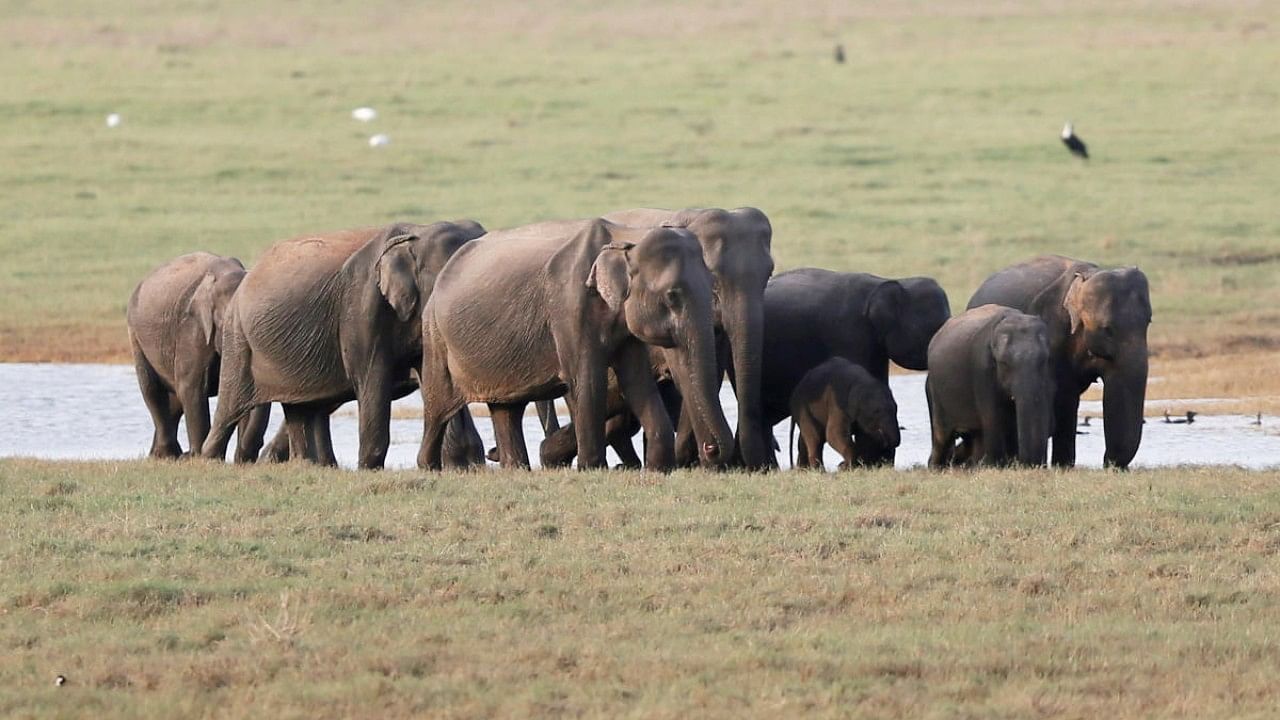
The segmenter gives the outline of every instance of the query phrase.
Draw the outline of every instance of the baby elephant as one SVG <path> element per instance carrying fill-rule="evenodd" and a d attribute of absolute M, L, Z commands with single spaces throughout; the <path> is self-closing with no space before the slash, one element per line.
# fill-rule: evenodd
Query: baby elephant
<path fill-rule="evenodd" d="M 247 272 L 239 260 L 199 251 L 181 256 L 159 267 L 141 281 L 128 301 L 126 316 L 135 368 L 143 398 L 156 427 L 150 454 L 154 458 L 172 458 L 184 455 L 176 436 L 180 417 L 186 416 L 189 446 L 193 453 L 198 453 L 210 429 L 208 398 L 217 394 L 222 326 L 227 304 Z M 257 458 L 270 409 L 266 404 L 254 410 L 238 427 L 237 462 L 251 462 Z"/>
<path fill-rule="evenodd" d="M 893 451 L 900 443 L 896 403 L 887 384 L 876 379 L 865 369 L 841 357 L 834 357 L 807 372 L 795 388 L 790 400 L 793 428 L 799 426 L 802 441 L 794 463 L 795 467 L 823 468 L 822 451 L 827 442 L 844 458 L 839 468 L 848 469 L 857 464 L 860 456 L 881 458 L 876 464 L 892 463 Z"/>
<path fill-rule="evenodd" d="M 1049 438 L 1052 432 L 1053 379 L 1051 375 L 1047 327 L 1040 318 L 1006 307 L 987 304 L 951 318 L 936 334 L 929 345 L 926 388 L 932 427 L 932 451 L 929 463 L 934 469 L 953 464 L 1007 465 L 1014 460 L 1025 465 L 1045 465 Z"/>

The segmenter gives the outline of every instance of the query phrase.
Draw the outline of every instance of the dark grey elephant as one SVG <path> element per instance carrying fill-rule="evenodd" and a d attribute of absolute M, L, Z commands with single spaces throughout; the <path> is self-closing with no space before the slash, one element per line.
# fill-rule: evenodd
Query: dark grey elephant
<path fill-rule="evenodd" d="M 762 431 L 760 392 L 764 325 L 763 298 L 765 287 L 774 268 L 771 252 L 772 227 L 766 215 L 756 208 L 746 207 L 730 210 L 715 208 L 690 208 L 681 210 L 637 209 L 615 212 L 605 216 L 608 221 L 644 229 L 664 226 L 688 229 L 699 240 L 705 264 L 713 276 L 715 323 L 719 348 L 718 361 L 721 374 L 728 373 L 738 400 L 737 459 L 746 467 L 755 469 L 768 465 L 772 457 L 772 438 Z M 680 411 L 679 393 L 664 385 L 669 408 L 679 417 L 677 440 L 677 464 L 685 467 L 698 463 L 698 451 L 689 414 Z M 639 428 L 632 417 L 611 417 L 609 438 L 624 465 L 638 464 L 629 436 Z M 543 445 L 543 463 L 551 466 L 568 464 L 576 450 L 571 438 L 572 428 L 566 427 Z M 662 376 L 664 361 L 658 356 L 654 362 L 655 373 Z M 546 408 L 538 408 L 546 427 Z"/>
<path fill-rule="evenodd" d="M 762 385 L 762 412 L 767 428 L 788 417 L 790 398 L 806 373 L 832 357 L 842 357 L 866 369 L 875 379 L 887 384 L 890 360 L 907 369 L 927 370 L 927 348 L 934 334 L 950 316 L 949 300 L 941 287 L 931 278 L 917 277 L 895 280 L 864 273 L 843 273 L 813 268 L 804 268 L 781 273 L 769 281 L 765 294 L 764 371 Z M 871 442 L 858 445 L 859 459 L 863 464 L 891 463 L 895 455 L 894 448 L 875 448 Z"/>
<path fill-rule="evenodd" d="M 221 376 L 222 394 L 211 433 L 202 450 L 207 457 L 222 458 L 231 426 L 254 405 L 277 400 L 284 405 L 291 456 L 333 464 L 332 449 L 328 434 L 328 414 L 343 401 L 357 400 L 359 417 L 359 467 L 381 468 L 389 446 L 391 400 L 412 392 L 421 362 L 421 314 L 442 267 L 459 248 L 485 231 L 470 220 L 422 225 L 404 223 L 293 239 L 274 244 L 245 278 L 230 307 Z M 473 428 L 468 446 L 450 454 L 461 464 L 482 457 L 482 445 Z"/>
<path fill-rule="evenodd" d="M 227 306 L 247 272 L 239 260 L 199 251 L 181 256 L 153 270 L 134 290 L 128 302 L 126 317 L 136 373 L 142 395 L 156 428 L 149 456 L 156 458 L 174 458 L 184 455 L 177 437 L 178 421 L 185 415 L 190 452 L 198 453 L 210 429 L 208 398 L 217 395 L 222 331 Z M 270 405 L 264 405 L 246 414 L 238 426 L 236 462 L 253 462 L 262 444 Z"/>
<path fill-rule="evenodd" d="M 925 384 L 932 429 L 931 467 L 940 468 L 957 462 L 976 465 L 1005 465 L 1016 459 L 1022 465 L 1041 466 L 1046 463 L 1049 438 L 1053 428 L 1052 405 L 1053 387 L 1047 326 L 1040 318 L 998 305 L 982 305 L 950 319 L 931 340 L 928 356 L 929 374 Z M 956 441 L 961 440 L 963 446 L 957 454 Z"/>
<path fill-rule="evenodd" d="M 493 233 L 461 249 L 441 274 L 424 316 L 423 372 L 424 434 L 419 466 L 439 469 L 444 420 L 466 402 L 488 402 L 503 467 L 529 467 L 521 426 L 525 404 L 566 394 L 574 423 L 580 469 L 604 466 L 608 370 L 613 369 L 628 405 L 645 430 L 647 467 L 667 470 L 674 462 L 674 439 L 670 418 L 658 395 L 647 344 L 668 348 L 673 376 L 684 389 L 701 455 L 710 463 L 723 463 L 732 455 L 734 439 L 718 402 L 712 307 L 712 282 L 696 239 L 687 230 L 671 228 L 637 229 L 597 219 L 544 223 Z"/>
<path fill-rule="evenodd" d="M 833 357 L 806 373 L 793 392 L 790 403 L 793 443 L 795 427 L 800 429 L 801 443 L 793 466 L 823 469 L 822 448 L 829 443 L 842 457 L 841 470 L 865 463 L 866 452 L 859 452 L 856 445 L 870 443 L 876 450 L 875 464 L 891 463 L 892 457 L 886 459 L 882 449 L 895 449 L 900 443 L 897 406 L 887 383 L 874 378 L 866 369 L 841 357 Z"/>
<path fill-rule="evenodd" d="M 1148 366 L 1147 330 L 1152 318 L 1147 277 L 1135 267 L 1104 270 L 1093 263 L 1047 254 L 996 272 L 981 285 L 968 303 L 970 308 L 990 303 L 1011 307 L 1041 318 L 1047 326 L 1055 381 L 1052 461 L 1055 466 L 1068 467 L 1075 465 L 1075 426 L 1080 396 L 1096 379 L 1103 379 L 1104 464 L 1125 469 L 1133 459 L 1141 441 Z"/>

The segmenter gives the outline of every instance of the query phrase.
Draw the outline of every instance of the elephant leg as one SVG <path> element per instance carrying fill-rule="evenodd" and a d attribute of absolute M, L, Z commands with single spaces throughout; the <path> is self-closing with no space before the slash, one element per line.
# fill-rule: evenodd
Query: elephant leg
<path fill-rule="evenodd" d="M 158 459 L 178 458 L 183 453 L 177 438 L 177 431 L 182 409 L 177 396 L 167 390 L 154 370 L 141 354 L 140 350 L 135 346 L 134 351 L 136 373 L 143 398 L 154 425 L 153 442 L 149 453 L 150 457 Z"/>
<path fill-rule="evenodd" d="M 800 445 L 797 453 L 796 468 L 824 469 L 822 457 L 824 441 L 823 437 L 824 431 L 823 424 L 807 408 L 793 414 L 794 421 L 800 434 Z"/>
<path fill-rule="evenodd" d="M 388 379 L 384 377 L 385 373 L 370 371 L 371 377 L 365 379 L 355 388 L 356 392 L 359 427 L 358 436 L 359 440 L 358 467 L 362 469 L 381 469 L 384 464 L 390 441 L 391 398 Z"/>
<path fill-rule="evenodd" d="M 1056 467 L 1069 468 L 1074 467 L 1076 459 L 1076 441 L 1075 426 L 1078 414 L 1080 398 L 1079 393 L 1073 393 L 1059 384 L 1054 399 L 1054 431 L 1052 437 L 1052 465 Z"/>
<path fill-rule="evenodd" d="M 310 412 L 302 405 L 287 403 L 282 405 L 285 417 L 285 425 L 289 439 L 289 452 L 291 460 L 316 462 L 315 449 L 312 444 L 309 430 Z"/>
<path fill-rule="evenodd" d="M 208 399 L 205 394 L 208 383 L 203 375 L 192 381 L 179 384 L 177 395 L 182 407 L 185 418 L 190 451 L 190 455 L 197 455 L 209 433 L 210 421 Z"/>
<path fill-rule="evenodd" d="M 576 427 L 570 423 L 549 434 L 540 445 L 540 461 L 543 468 L 568 467 L 577 453 Z"/>
<path fill-rule="evenodd" d="M 827 443 L 843 458 L 842 469 L 851 469 L 857 465 L 857 452 L 852 439 L 852 421 L 842 409 L 837 408 L 832 410 L 829 414 L 825 429 Z"/>
<path fill-rule="evenodd" d="M 535 407 L 537 411 L 540 422 L 546 435 L 549 435 L 561 428 L 556 410 L 554 400 L 535 401 Z"/>
<path fill-rule="evenodd" d="M 571 407 L 574 414 L 572 418 L 577 440 L 578 469 L 599 469 L 607 467 L 605 454 L 604 429 L 607 418 L 607 373 L 603 363 L 594 357 L 583 360 L 573 373 L 575 381 L 571 390 Z"/>
<path fill-rule="evenodd" d="M 530 462 L 523 434 L 523 419 L 526 403 L 492 403 L 488 405 L 499 452 L 500 466 L 505 469 L 530 469 Z"/>
<path fill-rule="evenodd" d="M 693 429 L 692 416 L 686 407 L 682 407 L 679 418 L 676 434 L 676 466 L 683 468 L 697 467 L 700 463 L 697 439 Z"/>
<path fill-rule="evenodd" d="M 264 449 L 259 458 L 260 462 L 274 463 L 285 462 L 289 460 L 289 438 L 287 429 L 287 425 L 282 425 L 278 430 L 276 434 L 271 441 Z"/>
<path fill-rule="evenodd" d="M 224 460 L 231 435 L 241 418 L 259 404 L 254 397 L 256 391 L 251 369 L 250 352 L 246 342 L 233 325 L 224 329 L 220 374 L 218 386 L 219 398 L 217 409 L 207 436 L 202 447 L 201 454 L 206 458 Z"/>
<path fill-rule="evenodd" d="M 951 429 L 944 426 L 939 420 L 935 419 L 932 424 L 932 431 L 931 435 L 932 447 L 928 463 L 930 468 L 937 469 L 942 469 L 952 464 L 955 459 L 955 435 Z"/>
<path fill-rule="evenodd" d="M 311 413 L 307 426 L 309 444 L 314 448 L 315 460 L 320 465 L 337 468 L 338 464 L 334 450 L 331 435 L 331 411 L 336 410 L 336 406 L 329 410 L 317 410 Z"/>
<path fill-rule="evenodd" d="M 469 411 L 465 405 L 447 422 L 443 452 L 444 466 L 454 469 L 466 469 L 479 465 L 483 465 L 485 461 L 483 443 Z"/>
<path fill-rule="evenodd" d="M 270 403 L 265 403 L 256 407 L 237 424 L 237 446 L 235 456 L 235 462 L 239 464 L 252 463 L 256 461 L 262 448 L 265 432 L 270 416 Z"/>
<path fill-rule="evenodd" d="M 646 466 L 651 469 L 662 471 L 670 470 L 675 464 L 675 451 L 670 418 L 652 373 L 647 347 L 638 342 L 628 342 L 620 351 L 613 367 L 628 405 L 644 430 L 645 440 Z M 630 450 L 630 455 L 638 462 L 630 438 L 630 432 L 625 432 L 626 443 Z M 624 464 L 631 459 L 618 452 Z"/>
<path fill-rule="evenodd" d="M 609 445 L 617 453 L 622 467 L 630 469 L 638 469 L 642 467 L 642 462 L 635 450 L 633 437 L 642 427 L 633 413 L 629 412 L 611 416 L 606 424 L 606 438 Z"/>

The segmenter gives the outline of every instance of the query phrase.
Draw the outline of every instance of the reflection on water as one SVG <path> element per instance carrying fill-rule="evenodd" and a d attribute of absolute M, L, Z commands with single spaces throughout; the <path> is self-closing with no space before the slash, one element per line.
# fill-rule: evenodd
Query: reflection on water
<path fill-rule="evenodd" d="M 79 364 L 0 364 L 0 456 L 30 456 L 54 459 L 124 459 L 144 456 L 149 448 L 153 429 L 130 366 Z M 1167 424 L 1158 418 L 1149 419 L 1134 466 L 1190 464 L 1234 464 L 1253 468 L 1280 467 L 1280 419 L 1265 418 L 1263 427 L 1251 425 L 1253 417 L 1200 415 L 1192 425 Z M 902 445 L 897 455 L 897 467 L 909 467 L 927 462 L 930 439 L 923 375 L 894 376 L 890 382 L 899 405 Z M 393 419 L 387 467 L 408 468 L 415 465 L 421 433 L 420 419 Z M 350 405 L 333 416 L 332 431 L 337 457 L 343 466 L 354 467 L 357 452 L 356 417 Z M 1104 443 L 1100 419 L 1078 436 L 1078 456 L 1081 465 L 1100 466 Z M 532 413 L 525 421 L 526 437 L 534 463 L 542 433 Z M 780 462 L 786 468 L 789 421 L 775 427 Z M 421 402 L 416 393 L 396 402 L 398 416 L 412 415 Z M 720 396 L 731 426 L 736 425 L 736 405 L 727 385 Z M 492 445 L 491 427 L 487 417 L 475 418 L 488 447 Z M 1081 412 L 1099 417 L 1100 403 L 1084 403 Z M 825 460 L 833 470 L 840 460 L 828 447 Z M 283 419 L 277 406 L 272 416 L 271 433 Z M 185 447 L 184 427 L 179 436 Z M 617 461 L 610 450 L 611 463 Z"/>

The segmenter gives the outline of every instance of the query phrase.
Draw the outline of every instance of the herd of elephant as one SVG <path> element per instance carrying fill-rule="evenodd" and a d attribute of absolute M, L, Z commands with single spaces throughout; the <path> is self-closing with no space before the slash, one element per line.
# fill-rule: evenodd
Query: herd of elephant
<path fill-rule="evenodd" d="M 466 406 L 487 403 L 498 448 L 487 455 L 506 468 L 530 467 L 522 425 L 528 403 L 536 403 L 544 432 L 542 466 L 604 467 L 610 445 L 625 466 L 667 470 L 679 466 L 776 468 L 773 426 L 790 416 L 801 433 L 796 465 L 821 468 L 824 443 L 841 453 L 844 467 L 891 464 L 900 441 L 896 402 L 888 386 L 889 364 L 930 372 L 925 383 L 932 426 L 931 464 L 1045 465 L 1068 466 L 1075 463 L 1075 423 L 1081 392 L 1102 378 L 1106 465 L 1125 468 L 1141 442 L 1151 310 L 1146 276 L 1136 268 L 1107 269 L 1061 256 L 1040 256 L 992 274 L 955 318 L 943 287 L 928 277 L 894 279 L 805 267 L 773 275 L 771 223 L 758 208 L 623 211 L 592 219 L 546 222 L 489 233 L 474 220 L 394 225 L 295 238 L 277 243 L 248 272 L 237 259 L 197 251 L 177 258 L 143 278 L 128 302 L 127 322 L 140 390 L 155 425 L 151 457 L 181 457 L 178 420 L 185 415 L 190 454 L 224 460 L 234 430 L 237 462 L 294 458 L 334 465 L 328 416 L 347 400 L 358 402 L 359 467 L 381 468 L 389 448 L 392 401 L 421 388 L 424 429 L 417 465 L 432 470 L 485 464 L 487 454 Z M 718 398 L 726 375 L 738 400 L 737 428 L 730 428 Z M 285 425 L 263 449 L 271 403 L 283 405 Z M 552 402 L 564 396 L 572 422 L 561 427 Z M 208 398 L 220 397 L 211 423 Z M 643 431 L 642 458 L 632 438 Z"/>

